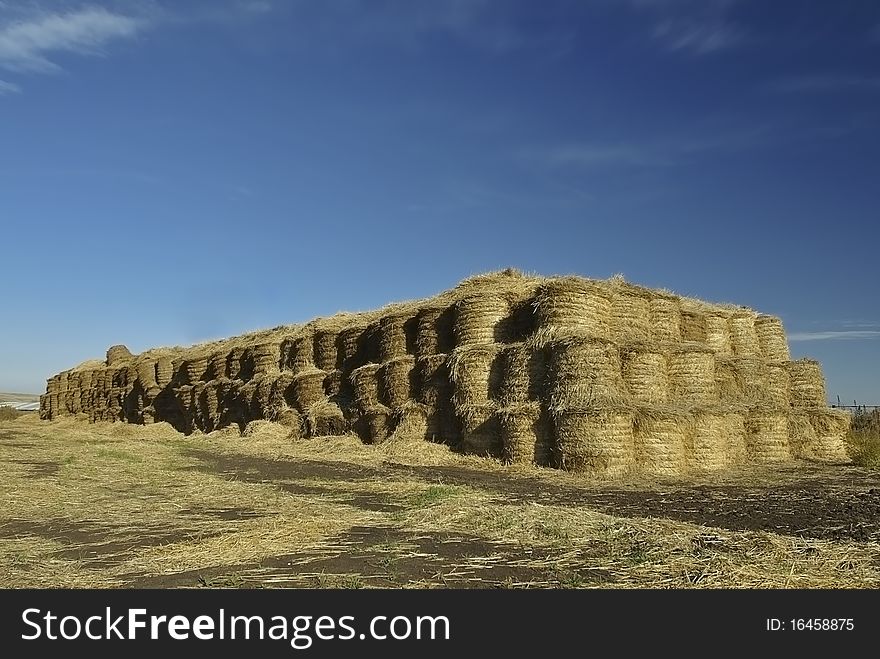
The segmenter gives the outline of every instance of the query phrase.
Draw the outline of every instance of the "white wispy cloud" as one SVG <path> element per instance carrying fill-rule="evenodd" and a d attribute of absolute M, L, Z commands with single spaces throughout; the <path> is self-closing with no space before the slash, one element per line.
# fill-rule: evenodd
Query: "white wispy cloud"
<path fill-rule="evenodd" d="M 0 80 L 0 96 L 8 94 L 17 93 L 21 92 L 21 88 L 16 84 Z"/>
<path fill-rule="evenodd" d="M 873 92 L 880 91 L 880 77 L 872 76 L 841 74 L 800 76 L 785 78 L 773 81 L 766 86 L 771 91 L 781 93 L 833 93 L 845 91 L 860 91 Z"/>
<path fill-rule="evenodd" d="M 797 332 L 788 333 L 788 340 L 793 342 L 808 341 L 831 340 L 853 340 L 880 339 L 880 330 L 842 330 L 838 331 Z"/>
<path fill-rule="evenodd" d="M 561 145 L 548 149 L 541 154 L 547 165 L 556 166 L 575 165 L 584 166 L 607 165 L 611 164 L 646 167 L 651 166 L 662 166 L 672 164 L 672 160 L 659 152 L 656 148 L 631 144 L 582 144 Z"/>
<path fill-rule="evenodd" d="M 65 12 L 53 12 L 39 11 L 33 15 L 0 25 L 0 67 L 10 71 L 46 73 L 59 70 L 60 66 L 49 57 L 64 53 L 74 53 L 82 55 L 102 54 L 102 48 L 111 41 L 135 36 L 146 25 L 143 19 L 110 11 L 101 7 L 84 7 L 76 10 Z"/>
<path fill-rule="evenodd" d="M 741 30 L 726 22 L 720 21 L 710 21 L 706 22 L 687 19 L 671 19 L 662 21 L 655 26 L 653 32 L 653 37 L 671 51 L 689 51 L 696 54 L 708 54 L 729 48 L 739 43 L 743 36 Z"/>

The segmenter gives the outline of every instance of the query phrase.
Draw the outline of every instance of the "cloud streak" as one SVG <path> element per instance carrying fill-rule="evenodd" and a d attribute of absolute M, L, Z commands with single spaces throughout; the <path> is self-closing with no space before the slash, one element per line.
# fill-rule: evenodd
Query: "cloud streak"
<path fill-rule="evenodd" d="M 0 68 L 15 72 L 50 73 L 60 70 L 60 66 L 49 57 L 67 52 L 83 55 L 102 54 L 102 48 L 110 41 L 133 37 L 145 26 L 145 22 L 140 19 L 111 12 L 101 7 L 86 7 L 81 9 L 64 13 L 50 13 L 42 12 L 24 19 L 0 26 Z"/>
<path fill-rule="evenodd" d="M 880 338 L 880 330 L 843 330 L 839 331 L 805 332 L 799 332 L 789 333 L 788 340 L 792 342 L 829 340 L 867 340 Z"/>
<path fill-rule="evenodd" d="M 16 84 L 0 80 L 0 96 L 21 92 L 21 88 Z"/>
<path fill-rule="evenodd" d="M 740 31 L 728 23 L 721 21 L 712 21 L 704 22 L 688 20 L 671 19 L 660 22 L 654 27 L 653 34 L 654 39 L 662 43 L 667 50 L 674 51 L 688 51 L 700 55 L 708 54 L 727 49 L 739 43 L 743 39 Z"/>

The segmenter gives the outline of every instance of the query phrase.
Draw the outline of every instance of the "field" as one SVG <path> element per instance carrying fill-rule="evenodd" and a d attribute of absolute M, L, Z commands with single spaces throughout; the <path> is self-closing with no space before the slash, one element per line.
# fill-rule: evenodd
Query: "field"
<path fill-rule="evenodd" d="M 3 507 L 0 511 L 0 573 L 3 587 L 101 587 L 540 588 L 876 588 L 880 581 L 880 473 L 848 464 L 792 463 L 775 467 L 743 467 L 712 476 L 672 480 L 638 479 L 603 482 L 552 469 L 503 465 L 495 460 L 459 455 L 438 444 L 397 439 L 369 447 L 353 436 L 288 440 L 283 429 L 266 421 L 252 424 L 244 436 L 230 430 L 183 436 L 167 425 L 87 424 L 70 419 L 45 423 L 31 414 L 0 423 Z"/>

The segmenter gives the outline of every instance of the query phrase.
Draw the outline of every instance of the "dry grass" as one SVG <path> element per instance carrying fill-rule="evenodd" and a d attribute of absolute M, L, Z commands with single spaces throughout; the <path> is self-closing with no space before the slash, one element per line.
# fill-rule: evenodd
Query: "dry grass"
<path fill-rule="evenodd" d="M 284 428 L 265 422 L 252 425 L 244 437 L 230 430 L 182 436 L 165 424 L 143 427 L 121 424 L 84 424 L 70 420 L 44 423 L 31 416 L 0 424 L 0 459 L 5 476 L 0 486 L 0 570 L 6 587 L 119 587 L 142 586 L 456 587 L 771 588 L 878 587 L 880 549 L 876 540 L 828 539 L 794 533 L 705 526 L 688 518 L 688 508 L 674 503 L 679 492 L 713 487 L 748 506 L 756 487 L 798 487 L 807 472 L 817 479 L 866 479 L 862 472 L 830 466 L 774 471 L 725 472 L 703 481 L 653 482 L 629 479 L 610 484 L 527 465 L 504 466 L 495 461 L 454 454 L 447 447 L 396 434 L 380 445 L 365 446 L 354 436 L 291 440 Z M 608 505 L 611 496 L 620 503 L 661 499 L 663 514 L 647 507 L 616 514 Z"/>
<path fill-rule="evenodd" d="M 855 414 L 853 418 L 850 431 L 847 438 L 847 450 L 854 463 L 861 466 L 872 469 L 880 469 L 880 409 L 872 412 L 860 411 Z"/>

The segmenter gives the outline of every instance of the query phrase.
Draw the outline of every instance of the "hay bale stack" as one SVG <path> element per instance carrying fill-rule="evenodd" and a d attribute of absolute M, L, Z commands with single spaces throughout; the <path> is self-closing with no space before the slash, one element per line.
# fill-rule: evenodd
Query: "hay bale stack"
<path fill-rule="evenodd" d="M 498 360 L 499 344 L 477 344 L 471 343 L 456 348 L 452 353 L 449 360 L 450 379 L 453 385 L 453 400 L 457 411 L 469 406 L 482 406 L 498 396 L 500 381 L 500 364 Z"/>
<path fill-rule="evenodd" d="M 292 384 L 294 402 L 297 410 L 304 414 L 314 405 L 324 400 L 325 396 L 324 391 L 324 380 L 327 375 L 325 371 L 314 368 L 298 372 L 295 377 Z"/>
<path fill-rule="evenodd" d="M 379 371 L 381 367 L 379 364 L 367 364 L 353 370 L 350 378 L 353 388 L 354 398 L 361 410 L 365 410 L 376 407 L 380 404 L 380 386 Z"/>
<path fill-rule="evenodd" d="M 291 372 L 282 372 L 273 378 L 273 384 L 271 396 L 272 407 L 277 410 L 282 410 L 292 407 L 296 407 L 296 400 L 293 382 L 296 376 Z"/>
<path fill-rule="evenodd" d="M 614 287 L 611 302 L 611 327 L 613 339 L 619 343 L 625 343 L 647 341 L 650 337 L 650 296 L 646 291 L 630 285 L 619 285 Z"/>
<path fill-rule="evenodd" d="M 402 438 L 422 440 L 432 438 L 428 436 L 428 425 L 427 420 L 428 410 L 426 406 L 409 400 L 404 406 L 393 411 L 393 423 L 394 427 L 393 434 L 394 438 Z"/>
<path fill-rule="evenodd" d="M 133 357 L 133 355 L 125 345 L 120 344 L 111 346 L 106 353 L 106 365 L 113 366 L 129 362 Z"/>
<path fill-rule="evenodd" d="M 761 462 L 776 462 L 788 460 L 792 457 L 789 446 L 788 413 L 770 408 L 755 407 L 745 416 L 746 446 L 747 456 L 750 461 Z"/>
<path fill-rule="evenodd" d="M 635 463 L 641 472 L 652 475 L 673 476 L 681 474 L 686 467 L 687 444 L 690 430 L 693 425 L 693 418 L 674 409 L 651 406 L 639 406 L 635 408 L 633 434 Z"/>
<path fill-rule="evenodd" d="M 270 374 L 277 373 L 279 369 L 280 355 L 280 343 L 276 342 L 268 342 L 255 345 L 251 352 L 253 363 L 253 371 L 255 375 Z"/>
<path fill-rule="evenodd" d="M 617 345 L 609 341 L 588 336 L 569 336 L 553 340 L 547 345 L 548 363 L 548 387 L 546 393 L 551 410 L 572 409 L 583 409 L 618 404 L 625 400 L 620 353 Z"/>
<path fill-rule="evenodd" d="M 693 343 L 683 343 L 670 349 L 668 360 L 668 368 L 670 384 L 670 400 L 697 405 L 714 403 L 718 401 L 718 396 L 715 378 L 715 354 L 711 349 L 704 345 Z"/>
<path fill-rule="evenodd" d="M 337 343 L 338 333 L 328 329 L 322 329 L 315 331 L 313 337 L 313 358 L 314 364 L 318 369 L 328 371 L 334 370 L 337 366 L 338 356 Z"/>
<path fill-rule="evenodd" d="M 634 464 L 633 415 L 631 409 L 608 407 L 603 408 L 580 410 L 560 410 L 553 415 L 554 433 L 554 452 L 560 468 L 570 471 L 584 473 L 599 477 L 609 477 L 620 476 L 630 471 Z"/>
<path fill-rule="evenodd" d="M 364 438 L 368 443 L 374 444 L 378 444 L 388 439 L 392 433 L 394 428 L 393 423 L 393 414 L 389 408 L 380 405 L 376 405 L 363 410 L 362 417 L 364 421 L 366 434 Z"/>
<path fill-rule="evenodd" d="M 607 339 L 611 338 L 611 324 L 612 310 L 611 295 L 607 288 L 593 282 L 573 277 L 567 277 L 549 280 L 539 288 L 535 301 L 539 332 L 551 338 L 559 333 L 580 333 L 597 338 Z"/>
<path fill-rule="evenodd" d="M 499 422 L 499 418 L 497 414 L 497 406 L 495 401 L 483 404 L 469 404 L 456 406 L 456 413 L 461 426 L 461 441 L 458 448 L 465 453 L 489 457 L 501 457 L 502 449 Z"/>
<path fill-rule="evenodd" d="M 510 405 L 498 411 L 499 427 L 503 461 L 512 464 L 534 464 L 542 466 L 550 466 L 552 461 L 553 437 L 549 416 L 542 411 L 540 403 L 533 401 Z"/>
<path fill-rule="evenodd" d="M 416 355 L 421 358 L 437 354 L 445 354 L 451 352 L 455 344 L 454 324 L 455 312 L 455 306 L 446 305 L 423 308 L 416 316 Z"/>
<path fill-rule="evenodd" d="M 764 314 L 758 314 L 755 320 L 755 329 L 760 349 L 766 359 L 772 361 L 790 361 L 790 353 L 783 326 L 780 318 Z"/>
<path fill-rule="evenodd" d="M 434 442 L 447 444 L 451 446 L 458 445 L 461 441 L 461 426 L 450 403 L 445 405 L 426 406 L 425 431 L 425 439 Z"/>
<path fill-rule="evenodd" d="M 718 356 L 727 357 L 733 356 L 733 351 L 731 337 L 731 333 L 729 321 L 731 316 L 730 312 L 718 310 L 714 310 L 706 314 L 705 318 L 706 338 L 706 343 Z"/>
<path fill-rule="evenodd" d="M 388 362 L 408 355 L 407 325 L 412 319 L 411 315 L 406 313 L 399 313 L 385 316 L 380 318 L 378 330 L 379 334 L 379 362 Z"/>
<path fill-rule="evenodd" d="M 653 345 L 643 344 L 634 344 L 621 349 L 622 375 L 624 383 L 629 394 L 635 401 L 643 403 L 656 404 L 666 403 L 669 399 L 670 387 L 667 356 Z"/>
<path fill-rule="evenodd" d="M 475 344 L 493 344 L 496 340 L 496 329 L 509 312 L 509 303 L 506 297 L 497 293 L 488 291 L 478 295 L 470 295 L 457 302 L 453 328 L 456 342 L 460 346 Z"/>
<path fill-rule="evenodd" d="M 342 410 L 334 403 L 326 401 L 321 401 L 310 407 L 304 415 L 304 429 L 307 437 L 339 436 L 348 433 L 349 425 Z"/>
<path fill-rule="evenodd" d="M 768 381 L 767 394 L 767 404 L 778 409 L 786 409 L 791 406 L 790 387 L 790 380 L 788 368 L 788 362 L 767 362 L 766 365 Z"/>
<path fill-rule="evenodd" d="M 546 354 L 544 350 L 528 342 L 521 342 L 508 345 L 501 349 L 498 356 L 500 363 L 500 376 L 499 398 L 502 405 L 508 406 L 540 400 L 546 387 Z"/>
<path fill-rule="evenodd" d="M 290 430 L 289 431 L 288 439 L 299 439 L 303 437 L 305 433 L 303 428 L 304 424 L 303 418 L 296 410 L 287 408 L 277 416 L 276 423 Z"/>
<path fill-rule="evenodd" d="M 756 314 L 748 310 L 741 310 L 733 313 L 729 321 L 730 337 L 733 354 L 740 358 L 754 358 L 763 356 L 755 325 L 756 321 Z"/>
<path fill-rule="evenodd" d="M 656 293 L 648 300 L 650 328 L 650 340 L 654 342 L 678 342 L 682 340 L 681 319 L 681 306 L 678 298 L 671 295 Z"/>
<path fill-rule="evenodd" d="M 393 409 L 401 408 L 408 402 L 415 397 L 418 386 L 416 382 L 417 373 L 415 371 L 415 358 L 411 356 L 404 356 L 389 361 L 382 365 L 379 376 L 381 385 L 380 400 L 387 406 Z"/>
<path fill-rule="evenodd" d="M 789 376 L 791 405 L 798 408 L 814 408 L 826 406 L 826 395 L 824 378 L 821 367 L 817 361 L 809 359 L 801 359 L 796 361 L 789 362 L 787 367 Z"/>

